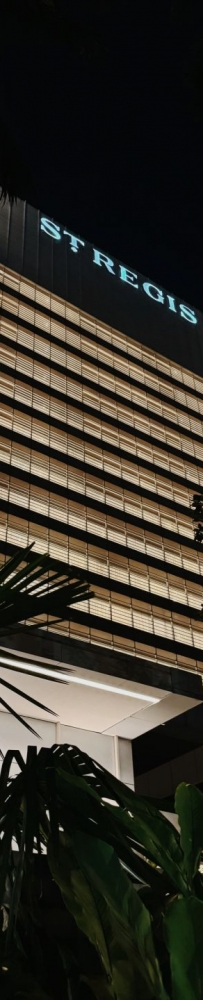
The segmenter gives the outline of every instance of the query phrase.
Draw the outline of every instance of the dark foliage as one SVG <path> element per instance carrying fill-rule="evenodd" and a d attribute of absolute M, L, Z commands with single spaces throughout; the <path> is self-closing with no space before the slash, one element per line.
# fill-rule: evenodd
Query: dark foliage
<path fill-rule="evenodd" d="M 47 555 L 32 556 L 33 544 L 24 549 L 18 549 L 14 556 L 6 562 L 0 570 L 0 637 L 11 636 L 13 631 L 22 632 L 26 630 L 26 622 L 29 628 L 47 627 L 48 623 L 53 627 L 57 623 L 71 619 L 71 605 L 84 600 L 90 599 L 93 594 L 83 574 L 69 567 L 56 570 L 54 561 Z M 9 690 L 19 694 L 34 705 L 50 712 L 48 708 L 40 704 L 36 699 L 28 697 L 21 689 L 0 678 L 0 684 Z M 34 731 L 14 710 L 1 696 L 0 703 L 29 730 L 33 733 Z M 13 659 L 13 668 L 15 671 L 15 659 Z"/>
<path fill-rule="evenodd" d="M 29 997 L 35 1000 L 81 1000 L 135 1000 L 201 1000 L 203 987 L 203 885 L 199 869 L 203 840 L 203 797 L 197 789 L 182 784 L 177 791 L 175 806 L 179 817 L 181 834 L 165 819 L 154 802 L 137 796 L 79 749 L 67 745 L 37 752 L 35 748 L 29 748 L 26 763 L 18 752 L 8 752 L 2 766 L 0 781 L 0 901 L 1 908 L 0 957 L 2 997 Z M 14 765 L 19 769 L 16 778 L 12 776 Z"/>

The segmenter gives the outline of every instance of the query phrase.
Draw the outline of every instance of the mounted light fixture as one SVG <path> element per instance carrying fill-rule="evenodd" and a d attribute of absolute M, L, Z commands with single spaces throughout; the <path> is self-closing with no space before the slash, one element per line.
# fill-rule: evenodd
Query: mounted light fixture
<path fill-rule="evenodd" d="M 72 672 L 68 673 L 68 671 L 57 669 L 50 667 L 42 666 L 38 664 L 23 660 L 16 660 L 13 658 L 5 656 L 0 656 L 0 665 L 12 668 L 13 669 L 30 673 L 35 676 L 39 676 L 43 679 L 57 680 L 63 683 L 80 685 L 98 690 L 132 698 L 153 704 L 156 704 L 160 702 L 160 698 L 155 697 L 126 689 L 127 688 L 118 687 L 101 682 L 76 676 Z"/>

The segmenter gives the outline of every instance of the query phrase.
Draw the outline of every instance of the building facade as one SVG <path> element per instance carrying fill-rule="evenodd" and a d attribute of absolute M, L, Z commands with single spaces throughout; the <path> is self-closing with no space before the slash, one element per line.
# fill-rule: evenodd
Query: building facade
<path fill-rule="evenodd" d="M 201 578 L 203 558 L 201 546 L 195 546 L 190 506 L 193 493 L 203 491 L 203 367 L 203 322 L 201 314 L 48 219 L 19 202 L 16 207 L 4 206 L 0 212 L 0 399 L 1 421 L 0 463 L 0 561 L 19 547 L 34 542 L 37 553 L 49 552 L 61 566 L 69 564 L 84 571 L 94 590 L 94 598 L 73 608 L 70 623 L 55 625 L 51 657 L 77 668 L 124 679 L 146 693 L 146 703 L 153 707 L 153 694 L 158 690 L 157 703 L 162 702 L 161 690 L 170 716 L 184 710 L 185 699 L 201 699 L 203 663 L 203 627 L 198 618 L 202 600 Z M 116 733 L 127 738 L 129 734 L 121 718 Z M 35 649 L 36 656 L 43 655 L 39 631 Z M 23 653 L 18 639 L 15 651 Z M 49 629 L 49 659 L 51 637 Z"/>

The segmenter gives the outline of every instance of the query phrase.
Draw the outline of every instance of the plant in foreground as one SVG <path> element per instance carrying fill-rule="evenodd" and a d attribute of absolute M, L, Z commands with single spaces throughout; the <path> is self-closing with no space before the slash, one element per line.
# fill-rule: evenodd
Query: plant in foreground
<path fill-rule="evenodd" d="M 176 793 L 175 808 L 179 815 L 180 835 L 166 819 L 156 804 L 133 793 L 80 750 L 71 746 L 55 746 L 48 750 L 29 748 L 26 763 L 19 753 L 8 752 L 2 765 L 0 783 L 0 903 L 2 916 L 0 938 L 1 989 L 3 998 L 28 997 L 34 1000 L 93 1000 L 157 1000 L 200 1000 L 203 995 L 203 883 L 199 868 L 203 839 L 203 795 L 193 786 L 180 785 Z M 18 768 L 17 776 L 11 777 L 14 760 Z"/>
<path fill-rule="evenodd" d="M 13 633 L 25 632 L 29 630 L 31 636 L 33 628 L 46 627 L 48 622 L 51 628 L 60 622 L 71 620 L 71 606 L 78 602 L 90 599 L 93 595 L 83 573 L 69 566 L 57 567 L 55 562 L 48 554 L 32 556 L 33 543 L 27 547 L 18 549 L 12 558 L 6 561 L 0 570 L 0 638 L 11 637 Z M 51 710 L 26 694 L 23 690 L 0 677 L 0 685 L 15 693 L 19 694 L 28 701 L 54 715 Z M 1 696 L 0 703 L 31 732 L 37 735 L 34 731 Z M 12 668 L 16 669 L 14 658 Z M 31 623 L 26 626 L 26 622 Z"/>

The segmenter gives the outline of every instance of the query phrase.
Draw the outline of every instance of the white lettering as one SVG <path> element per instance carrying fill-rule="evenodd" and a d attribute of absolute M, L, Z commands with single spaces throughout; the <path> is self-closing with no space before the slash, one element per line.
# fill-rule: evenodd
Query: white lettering
<path fill-rule="evenodd" d="M 144 281 L 141 287 L 137 282 L 140 276 L 128 269 L 123 265 L 113 261 L 110 257 L 93 247 L 93 262 L 101 267 L 104 266 L 110 274 L 115 276 L 118 268 L 120 272 L 119 276 L 122 281 L 134 288 L 138 289 L 142 287 L 146 294 L 157 303 L 166 304 L 168 310 L 176 314 L 179 310 L 181 318 L 194 325 L 199 322 L 194 310 L 183 304 L 176 303 L 176 299 L 171 295 L 165 292 L 154 284 L 146 281 Z M 60 226 L 43 216 L 40 223 L 41 230 L 56 241 L 60 241 L 62 239 Z M 77 253 L 79 252 L 80 247 L 85 247 L 85 242 L 65 229 L 62 232 L 64 236 L 68 236 L 70 241 L 70 248 L 72 252 Z"/>
<path fill-rule="evenodd" d="M 138 285 L 135 281 L 134 279 L 137 279 L 137 274 L 135 274 L 127 269 L 122 265 L 120 265 L 120 278 L 127 283 L 132 285 L 137 289 L 138 289 Z"/>
<path fill-rule="evenodd" d="M 51 236 L 56 240 L 61 240 L 60 227 L 53 222 L 42 216 L 41 221 L 41 230 L 45 232 L 47 235 Z"/>
<path fill-rule="evenodd" d="M 79 248 L 79 244 L 83 246 L 84 247 L 85 246 L 85 242 L 82 240 L 76 237 L 75 236 L 64 229 L 63 232 L 63 234 L 69 236 L 70 240 L 70 246 L 71 250 L 75 253 L 77 253 Z"/>
<path fill-rule="evenodd" d="M 197 324 L 197 318 L 193 310 L 183 304 L 180 304 L 180 312 L 181 318 L 185 319 L 186 320 L 193 324 Z"/>
<path fill-rule="evenodd" d="M 168 300 L 169 306 L 169 310 L 173 311 L 173 312 L 177 313 L 177 311 L 175 307 L 175 299 L 171 296 L 168 293 L 167 296 L 166 296 Z"/>
<path fill-rule="evenodd" d="M 165 303 L 164 302 L 164 298 L 163 293 L 158 287 L 151 283 L 145 282 L 143 284 L 143 288 L 147 295 L 151 298 L 157 302 Z"/>
<path fill-rule="evenodd" d="M 92 261 L 100 266 L 104 265 L 110 273 L 115 275 L 115 273 L 113 269 L 114 267 L 114 262 L 107 256 L 96 249 L 93 248 L 94 260 Z"/>

